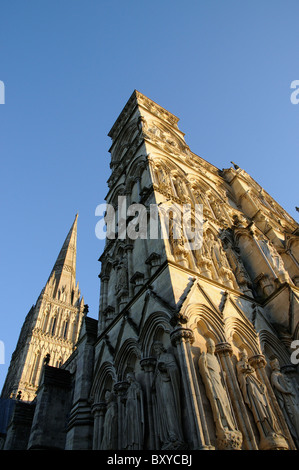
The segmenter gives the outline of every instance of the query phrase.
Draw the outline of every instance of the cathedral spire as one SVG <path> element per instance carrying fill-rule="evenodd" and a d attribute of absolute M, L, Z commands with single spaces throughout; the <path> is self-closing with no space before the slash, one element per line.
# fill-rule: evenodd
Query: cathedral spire
<path fill-rule="evenodd" d="M 12 357 L 10 366 L 2 393 L 3 398 L 16 397 L 21 391 L 23 400 L 31 401 L 35 398 L 41 375 L 44 357 L 49 357 L 49 366 L 58 367 L 65 362 L 72 353 L 78 338 L 84 313 L 84 300 L 76 283 L 76 261 L 77 227 L 78 214 L 76 214 L 74 221 L 66 237 L 47 282 L 35 304 L 27 315 L 20 334 L 16 349 Z"/>
<path fill-rule="evenodd" d="M 59 287 L 60 288 L 65 288 L 67 287 L 71 290 L 75 288 L 76 282 L 76 264 L 77 230 L 77 226 L 78 214 L 76 214 L 74 221 L 69 231 L 61 249 L 55 263 L 51 273 L 50 277 L 52 281 L 56 280 L 55 287 L 55 295 Z"/>

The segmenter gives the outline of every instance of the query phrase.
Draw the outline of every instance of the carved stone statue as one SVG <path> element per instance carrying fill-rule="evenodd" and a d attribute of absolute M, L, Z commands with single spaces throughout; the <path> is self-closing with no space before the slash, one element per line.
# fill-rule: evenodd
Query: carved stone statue
<path fill-rule="evenodd" d="M 245 349 L 241 351 L 239 361 L 236 366 L 238 379 L 245 403 L 248 405 L 252 413 L 260 435 L 260 443 L 259 448 L 262 450 L 271 450 L 288 447 L 283 437 L 272 408 L 267 393 L 266 386 L 256 377 L 255 370 L 249 363 L 247 353 Z"/>
<path fill-rule="evenodd" d="M 144 412 L 143 393 L 140 385 L 136 379 L 134 373 L 128 373 L 126 377 L 127 382 L 130 384 L 127 392 L 126 406 L 125 410 L 123 434 L 123 448 L 127 450 L 143 450 L 144 430 Z"/>
<path fill-rule="evenodd" d="M 269 363 L 272 369 L 271 378 L 271 383 L 279 403 L 280 407 L 282 410 L 292 436 L 299 448 L 299 402 L 298 395 L 292 383 L 288 377 L 280 371 L 280 366 L 278 360 L 276 358 Z"/>
<path fill-rule="evenodd" d="M 226 253 L 230 266 L 234 273 L 236 279 L 239 285 L 246 295 L 253 297 L 252 290 L 252 283 L 250 278 L 245 268 L 240 254 L 235 251 L 236 247 L 234 249 L 232 242 L 225 238 L 224 242 L 224 246 Z"/>
<path fill-rule="evenodd" d="M 116 295 L 118 295 L 118 296 L 127 294 L 128 290 L 128 275 L 126 266 L 124 262 L 121 262 L 118 268 L 117 273 L 116 288 L 115 286 Z"/>
<path fill-rule="evenodd" d="M 285 269 L 283 261 L 276 249 L 270 241 L 266 239 L 262 239 L 258 241 L 260 246 L 263 252 L 271 265 L 277 276 L 283 282 L 289 280 L 289 276 Z"/>
<path fill-rule="evenodd" d="M 214 420 L 216 427 L 216 432 L 219 449 L 240 449 L 242 442 L 242 435 L 237 429 L 228 395 L 224 385 L 221 368 L 217 358 L 215 355 L 215 342 L 210 338 L 206 341 L 207 352 L 202 352 L 199 361 L 199 368 L 206 392 L 211 405 Z"/>
<path fill-rule="evenodd" d="M 156 395 L 156 408 L 157 428 L 159 437 L 162 444 L 162 449 L 178 449 L 183 447 L 183 437 L 181 427 L 180 383 L 180 376 L 178 367 L 174 356 L 166 351 L 162 343 L 157 341 L 153 346 L 153 351 L 157 358 L 156 368 L 154 374 L 153 385 Z"/>
<path fill-rule="evenodd" d="M 117 449 L 117 408 L 116 397 L 112 391 L 106 391 L 105 399 L 107 406 L 107 410 L 105 416 L 103 428 L 103 435 L 101 444 L 100 449 L 103 450 L 113 450 Z"/>
<path fill-rule="evenodd" d="M 181 221 L 175 220 L 174 221 L 171 217 L 169 225 L 169 241 L 172 253 L 176 261 L 188 267 L 187 254 L 188 256 L 188 249 L 186 246 L 187 241 L 184 236 L 181 224 Z"/>

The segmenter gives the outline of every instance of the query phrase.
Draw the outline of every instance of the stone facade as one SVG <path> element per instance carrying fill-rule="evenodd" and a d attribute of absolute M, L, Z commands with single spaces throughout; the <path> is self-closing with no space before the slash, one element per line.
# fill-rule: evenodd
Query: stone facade
<path fill-rule="evenodd" d="M 232 167 L 220 170 L 191 151 L 178 127 L 178 118 L 135 90 L 111 130 L 111 174 L 106 202 L 118 212 L 117 235 L 108 239 L 101 257 L 99 321 L 84 316 L 75 350 L 60 369 L 46 365 L 37 398 L 31 433 L 23 448 L 38 448 L 131 450 L 238 449 L 248 450 L 297 449 L 299 445 L 299 419 L 298 370 L 291 358 L 293 341 L 299 340 L 299 226 L 251 176 L 232 162 Z M 175 215 L 171 219 L 172 227 L 167 238 L 149 236 L 150 224 L 145 224 L 130 211 L 120 218 L 119 197 L 124 198 L 131 210 L 146 207 L 144 218 L 148 223 L 154 218 L 150 207 L 162 207 L 158 213 L 159 227 L 163 227 L 167 218 L 167 209 L 189 205 L 191 209 L 203 205 L 202 245 L 191 250 L 185 229 L 180 226 L 174 237 Z M 49 381 L 54 381 L 56 389 L 60 383 L 60 416 L 68 416 L 66 423 L 48 419 L 53 409 L 48 396 Z M 145 227 L 135 238 L 122 228 Z M 42 423 L 48 420 L 49 425 L 45 430 Z"/>

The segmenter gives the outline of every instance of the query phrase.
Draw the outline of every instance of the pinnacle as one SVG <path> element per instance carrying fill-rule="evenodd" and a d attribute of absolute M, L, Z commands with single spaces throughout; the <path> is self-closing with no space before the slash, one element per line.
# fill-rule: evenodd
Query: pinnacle
<path fill-rule="evenodd" d="M 50 277 L 54 275 L 56 282 L 56 287 L 55 291 L 58 289 L 59 285 L 63 286 L 70 290 L 71 290 L 75 287 L 76 271 L 76 256 L 77 234 L 77 228 L 78 212 L 75 217 L 74 221 L 67 235 L 55 263 L 51 273 Z"/>

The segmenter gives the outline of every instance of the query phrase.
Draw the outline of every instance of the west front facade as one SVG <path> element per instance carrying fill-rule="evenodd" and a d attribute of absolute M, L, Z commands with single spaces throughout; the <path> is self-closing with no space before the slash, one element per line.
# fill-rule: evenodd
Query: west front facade
<path fill-rule="evenodd" d="M 294 346 L 299 338 L 299 227 L 295 220 L 248 174 L 233 162 L 230 168 L 220 170 L 192 152 L 185 141 L 184 134 L 178 127 L 178 118 L 139 92 L 134 91 L 109 133 L 111 140 L 111 174 L 108 183 L 106 223 L 110 230 L 101 258 L 99 320 L 83 315 L 77 342 L 72 353 L 61 363 L 44 363 L 34 401 L 17 400 L 3 447 L 9 449 L 16 445 L 16 436 L 21 434 L 24 409 L 30 407 L 26 417 L 26 429 L 17 445 L 23 449 L 164 450 L 296 450 L 299 445 L 299 377 Z M 196 239 L 196 243 L 190 242 L 190 232 Z"/>

